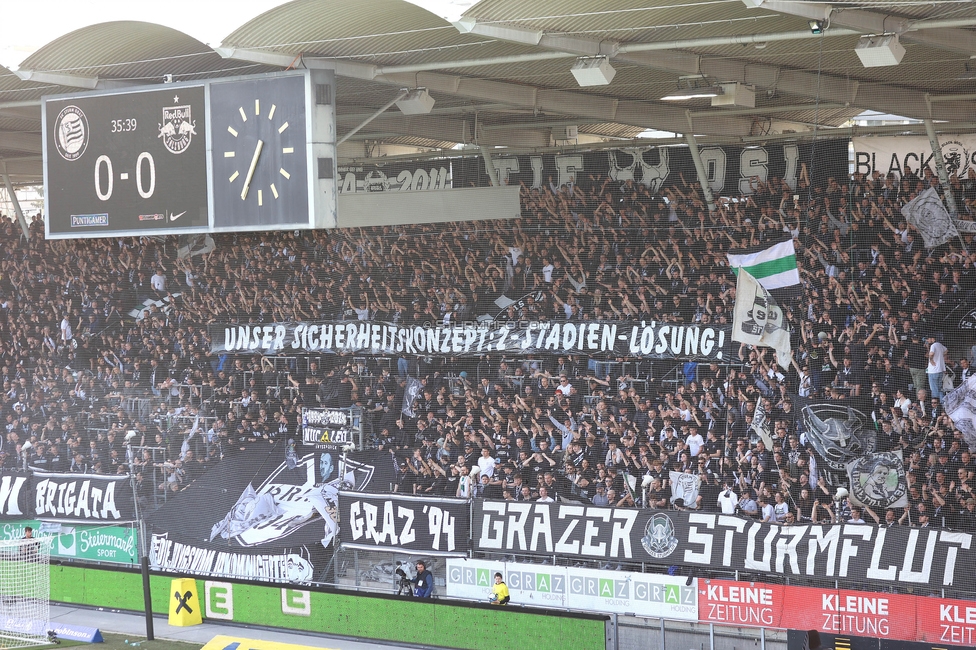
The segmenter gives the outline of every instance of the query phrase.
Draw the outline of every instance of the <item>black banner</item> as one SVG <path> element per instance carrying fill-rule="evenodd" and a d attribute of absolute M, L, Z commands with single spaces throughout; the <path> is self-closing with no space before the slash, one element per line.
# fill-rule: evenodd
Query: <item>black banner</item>
<path fill-rule="evenodd" d="M 380 494 L 389 494 L 394 490 L 399 478 L 398 472 L 399 461 L 393 450 L 382 451 L 378 450 L 365 450 L 346 454 L 347 462 L 353 463 L 359 466 L 367 466 L 372 468 L 371 480 L 364 484 L 353 486 L 347 482 L 343 489 Z"/>
<path fill-rule="evenodd" d="M 137 519 L 132 488 L 129 475 L 62 474 L 34 471 L 31 475 L 30 482 L 32 498 L 32 517 L 39 519 L 52 519 L 75 520 L 90 522 L 131 521 Z"/>
<path fill-rule="evenodd" d="M 473 161 L 460 158 L 445 158 L 439 160 L 408 162 L 393 162 L 385 164 L 373 164 L 339 165 L 337 182 L 340 193 L 400 191 L 417 191 L 449 189 L 454 187 L 453 180 L 454 168 L 474 165 Z"/>
<path fill-rule="evenodd" d="M 576 354 L 698 361 L 717 361 L 730 358 L 732 345 L 729 327 L 625 321 L 617 322 L 591 321 L 543 321 L 482 324 L 474 323 L 450 327 L 430 326 L 405 327 L 379 321 L 321 321 L 292 323 L 211 325 L 208 330 L 213 354 L 273 354 L 284 352 L 368 354 L 372 355 L 475 356 L 492 353 L 523 354 Z"/>
<path fill-rule="evenodd" d="M 0 519 L 14 519 L 21 520 L 27 517 L 31 511 L 31 507 L 29 474 L 22 472 L 4 472 L 0 477 Z"/>
<path fill-rule="evenodd" d="M 339 538 L 343 547 L 370 549 L 399 550 L 428 555 L 466 555 L 469 549 L 469 505 L 466 500 L 395 495 L 382 495 L 348 492 L 340 492 L 339 497 L 340 525 Z"/>
<path fill-rule="evenodd" d="M 314 579 L 315 567 L 311 551 L 305 546 L 292 549 L 270 549 L 257 553 L 242 552 L 238 549 L 228 549 L 220 550 L 170 538 L 169 533 L 153 533 L 150 546 L 150 564 L 156 570 L 181 574 L 294 583 L 310 582 Z"/>
<path fill-rule="evenodd" d="M 717 567 L 744 572 L 882 584 L 940 589 L 946 587 L 967 591 L 976 590 L 976 577 L 970 569 L 976 562 L 976 548 L 971 534 L 930 528 L 894 527 L 889 528 L 870 525 L 778 525 L 727 515 L 530 502 L 479 501 L 474 504 L 472 526 L 473 550 L 488 553 L 554 555 L 577 559 L 642 562 L 700 568 Z"/>
<path fill-rule="evenodd" d="M 629 180 L 646 185 L 655 193 L 667 186 L 680 182 L 681 174 L 689 182 L 699 179 L 688 147 L 680 145 L 665 147 L 635 147 L 575 153 L 507 156 L 494 154 L 492 162 L 502 183 L 511 185 L 521 183 L 531 188 L 540 188 L 577 181 L 590 174 L 623 182 Z M 796 189 L 803 164 L 809 162 L 816 154 L 817 164 L 810 172 L 816 185 L 828 178 L 846 179 L 849 139 L 833 139 L 810 144 L 784 143 L 749 147 L 727 146 L 707 146 L 699 148 L 709 184 L 714 194 L 728 196 L 753 193 L 755 186 L 754 176 L 763 182 L 774 176 L 784 179 L 790 187 Z M 490 186 L 490 181 L 482 157 L 446 158 L 433 161 L 360 165 L 339 168 L 340 191 L 344 193 L 360 192 L 407 191 Z"/>
<path fill-rule="evenodd" d="M 259 443 L 227 457 L 146 518 L 152 530 L 151 565 L 157 570 L 246 579 L 306 582 L 329 562 L 326 547 L 333 542 L 338 531 L 338 494 L 340 489 L 365 490 L 378 475 L 383 478 L 382 489 L 389 489 L 393 466 L 390 456 L 377 452 L 350 454 L 345 458 L 329 452 L 297 454 L 291 441 L 273 444 Z M 375 468 L 371 460 L 382 461 L 383 467 Z"/>

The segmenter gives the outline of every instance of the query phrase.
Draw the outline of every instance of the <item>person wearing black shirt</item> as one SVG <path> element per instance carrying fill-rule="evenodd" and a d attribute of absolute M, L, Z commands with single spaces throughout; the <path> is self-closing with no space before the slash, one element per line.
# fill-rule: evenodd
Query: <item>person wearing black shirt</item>
<path fill-rule="evenodd" d="M 513 455 L 508 434 L 502 433 L 499 441 L 495 443 L 494 450 L 494 454 L 498 464 L 504 464 L 513 458 Z"/>

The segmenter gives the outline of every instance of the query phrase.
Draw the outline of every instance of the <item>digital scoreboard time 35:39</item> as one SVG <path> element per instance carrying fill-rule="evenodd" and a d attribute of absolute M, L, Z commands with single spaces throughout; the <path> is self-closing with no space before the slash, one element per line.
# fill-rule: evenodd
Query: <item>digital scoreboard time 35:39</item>
<path fill-rule="evenodd" d="M 327 71 L 281 73 L 48 97 L 43 98 L 44 175 L 47 237 L 67 238 L 330 227 L 336 224 L 334 105 L 331 101 L 335 75 Z"/>

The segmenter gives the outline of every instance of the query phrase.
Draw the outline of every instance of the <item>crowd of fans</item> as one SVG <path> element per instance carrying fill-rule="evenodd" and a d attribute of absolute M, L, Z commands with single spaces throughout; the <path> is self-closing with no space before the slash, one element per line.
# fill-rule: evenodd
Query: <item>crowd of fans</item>
<path fill-rule="evenodd" d="M 929 169 L 811 181 L 805 166 L 796 189 L 775 178 L 753 181 L 753 193 L 722 200 L 710 214 L 697 184 L 680 179 L 655 195 L 641 183 L 588 174 L 564 185 L 524 190 L 522 219 L 324 231 L 216 235 L 212 253 L 179 258 L 176 238 L 97 239 L 71 242 L 44 240 L 41 216 L 34 217 L 28 241 L 8 219 L 0 230 L 0 375 L 6 432 L 0 456 L 2 467 L 112 473 L 136 470 L 144 497 L 177 491 L 219 461 L 249 447 L 298 437 L 301 407 L 361 407 L 374 444 L 397 456 L 400 492 L 529 500 L 583 499 L 598 504 L 725 510 L 780 523 L 845 520 L 976 529 L 976 462 L 926 380 L 929 347 L 976 287 L 976 258 L 955 241 L 927 250 L 898 209 L 926 186 L 942 189 Z M 400 324 L 461 322 L 488 315 L 511 319 L 634 320 L 729 324 L 736 291 L 726 253 L 770 241 L 782 232 L 794 238 L 804 295 L 786 310 L 793 331 L 794 367 L 780 368 L 769 351 L 741 346 L 732 362 L 695 366 L 634 359 L 590 359 L 571 356 L 383 359 L 328 356 L 274 358 L 212 355 L 207 324 L 372 318 Z M 793 396 L 851 406 L 869 418 L 881 450 L 903 450 L 909 507 L 865 512 L 837 498 L 837 479 L 813 453 Z M 670 471 L 697 473 L 703 480 L 696 503 L 671 502 Z M 968 351 L 956 337 L 946 363 L 946 375 L 957 384 L 972 372 Z M 963 219 L 976 207 L 976 174 L 950 182 Z M 402 410 L 407 376 L 424 384 L 409 418 Z M 773 426 L 765 443 L 751 425 L 760 403 Z M 502 311 L 495 300 L 533 295 Z"/>

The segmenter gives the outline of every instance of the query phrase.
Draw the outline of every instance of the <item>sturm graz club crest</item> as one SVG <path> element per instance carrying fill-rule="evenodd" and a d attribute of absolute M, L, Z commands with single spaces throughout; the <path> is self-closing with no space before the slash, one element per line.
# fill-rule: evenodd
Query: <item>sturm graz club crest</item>
<path fill-rule="evenodd" d="M 951 140 L 940 144 L 947 174 L 950 176 L 957 175 L 961 177 L 967 173 L 969 166 L 969 152 L 959 140 Z"/>
<path fill-rule="evenodd" d="M 195 128 L 195 120 L 191 120 L 191 105 L 178 105 L 163 108 L 163 122 L 158 125 L 159 133 L 157 137 L 162 138 L 165 148 L 173 154 L 180 154 L 187 150 L 192 140 L 192 136 L 196 135 Z M 173 101 L 178 103 L 179 97 L 175 96 Z"/>
<path fill-rule="evenodd" d="M 640 542 L 645 550 L 652 558 L 661 559 L 670 556 L 678 544 L 673 523 L 668 515 L 661 513 L 657 513 L 650 518 L 645 529 L 645 534 Z"/>
<path fill-rule="evenodd" d="M 70 105 L 61 110 L 55 122 L 54 131 L 56 148 L 61 157 L 68 161 L 78 160 L 84 153 L 89 141 L 89 128 L 87 118 L 84 112 L 76 106 Z"/>
<path fill-rule="evenodd" d="M 901 456 L 893 452 L 881 452 L 867 455 L 852 461 L 848 466 L 851 496 L 857 501 L 874 509 L 886 509 L 890 507 L 898 507 L 907 494 L 907 482 Z"/>

